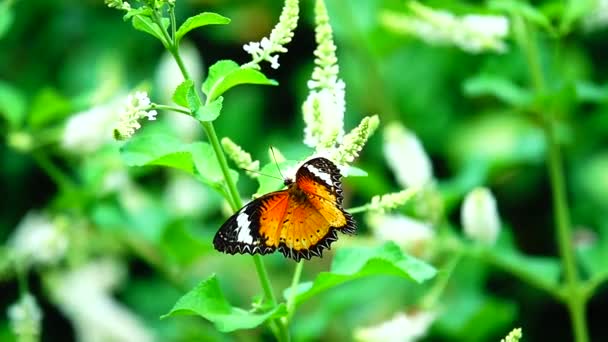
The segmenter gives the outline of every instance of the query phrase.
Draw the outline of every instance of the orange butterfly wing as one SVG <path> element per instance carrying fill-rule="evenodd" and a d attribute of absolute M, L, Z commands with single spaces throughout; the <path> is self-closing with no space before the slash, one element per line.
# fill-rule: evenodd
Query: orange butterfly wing
<path fill-rule="evenodd" d="M 289 185 L 288 189 L 271 193 L 252 201 L 232 216 L 220 229 L 214 239 L 215 249 L 232 254 L 236 253 L 265 254 L 279 249 L 286 257 L 290 257 L 298 261 L 302 258 L 309 259 L 314 255 L 321 256 L 323 249 L 330 248 L 331 243 L 337 240 L 337 231 L 350 234 L 355 233 L 356 225 L 351 215 L 342 208 L 342 194 L 339 171 L 335 165 L 325 158 L 315 158 L 303 164 L 296 174 L 296 182 Z"/>

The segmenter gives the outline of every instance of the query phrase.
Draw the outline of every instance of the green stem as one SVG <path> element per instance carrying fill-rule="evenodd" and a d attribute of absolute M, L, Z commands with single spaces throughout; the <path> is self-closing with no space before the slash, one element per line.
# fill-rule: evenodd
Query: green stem
<path fill-rule="evenodd" d="M 176 112 L 183 114 L 189 115 L 190 116 L 192 115 L 191 111 L 185 108 L 176 106 L 168 105 L 152 104 L 149 109 L 166 110 Z"/>
<path fill-rule="evenodd" d="M 559 143 L 555 135 L 555 122 L 554 117 L 541 113 L 541 118 L 547 118 L 542 120 L 548 152 L 548 168 L 553 197 L 553 211 L 557 232 L 557 240 L 565 277 L 565 282 L 562 293 L 562 300 L 567 304 L 573 327 L 576 342 L 588 342 L 588 335 L 585 314 L 586 299 L 584 295 L 576 264 L 572 242 L 572 235 L 569 209 L 567 203 L 564 171 L 562 158 Z M 519 16 L 514 16 L 514 27 L 517 41 L 526 55 L 531 79 L 537 94 L 542 93 L 545 88 L 538 48 L 532 34 L 528 28 L 524 19 Z"/>
<path fill-rule="evenodd" d="M 201 122 L 202 126 L 213 149 L 223 174 L 225 182 L 227 186 L 229 195 L 229 201 L 232 207 L 235 212 L 242 207 L 242 202 L 235 183 L 230 174 L 227 160 L 224 153 L 214 128 L 212 122 Z M 270 302 L 273 307 L 278 306 L 277 301 L 271 286 L 271 283 L 261 256 L 256 254 L 253 258 L 257 273 L 265 296 Z M 178 47 L 169 35 L 166 29 L 162 29 L 163 35 L 169 44 L 168 49 L 175 59 L 182 74 L 186 80 L 192 80 L 188 71 L 180 55 Z M 289 341 L 289 333 L 286 324 L 280 321 L 273 321 L 269 324 L 271 329 L 279 341 Z M 154 10 L 154 18 L 159 27 L 162 27 L 160 15 Z M 197 91 L 197 96 L 200 96 Z"/>
<path fill-rule="evenodd" d="M 570 216 L 566 198 L 565 181 L 562 158 L 559 144 L 557 141 L 553 127 L 548 124 L 545 128 L 545 132 L 549 150 L 549 158 L 548 163 L 553 199 L 554 218 L 557 226 L 557 237 L 560 253 L 565 275 L 565 300 L 569 310 L 572 320 L 575 337 L 575 341 L 580 342 L 584 342 L 588 341 L 588 337 L 585 314 L 585 298 L 581 290 L 582 290 L 573 249 Z"/>
<path fill-rule="evenodd" d="M 43 153 L 38 151 L 32 152 L 32 156 L 38 164 L 45 172 L 57 185 L 62 191 L 72 191 L 76 189 L 76 186 L 70 178 L 60 169 Z"/>
<path fill-rule="evenodd" d="M 299 283 L 301 276 L 304 264 L 302 261 L 297 263 L 292 280 L 291 286 L 290 287 L 290 291 L 288 301 L 287 299 L 288 320 L 290 320 L 294 313 L 295 309 L 295 302 L 297 290 L 297 286 Z"/>

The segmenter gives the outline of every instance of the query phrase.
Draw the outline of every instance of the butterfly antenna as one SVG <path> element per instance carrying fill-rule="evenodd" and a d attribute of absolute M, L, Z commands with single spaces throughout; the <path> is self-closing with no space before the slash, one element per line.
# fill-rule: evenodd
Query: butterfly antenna
<path fill-rule="evenodd" d="M 276 158 L 274 151 L 274 147 L 272 146 L 270 146 L 270 150 L 274 161 L 278 171 L 282 179 L 284 180 L 285 178 L 282 173 L 280 169 L 277 161 Z"/>
<path fill-rule="evenodd" d="M 284 179 L 271 175 L 259 172 L 260 171 L 250 170 L 245 168 L 241 168 L 242 170 L 253 173 L 268 177 L 277 179 L 282 180 Z"/>

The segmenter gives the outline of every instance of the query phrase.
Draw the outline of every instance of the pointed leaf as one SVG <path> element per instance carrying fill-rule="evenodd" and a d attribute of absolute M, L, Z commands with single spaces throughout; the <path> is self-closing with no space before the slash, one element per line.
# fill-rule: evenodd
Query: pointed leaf
<path fill-rule="evenodd" d="M 215 100 L 206 105 L 201 107 L 194 113 L 194 117 L 198 120 L 202 122 L 210 121 L 214 121 L 220 115 L 223 103 L 223 97 L 220 96 Z"/>
<path fill-rule="evenodd" d="M 121 149 L 121 155 L 126 164 L 130 166 L 145 166 L 152 165 L 165 166 L 180 169 L 191 174 L 194 174 L 194 165 L 191 153 L 191 145 L 183 143 L 176 138 L 172 136 L 161 134 L 149 134 L 145 135 L 137 135 L 130 139 Z"/>
<path fill-rule="evenodd" d="M 493 96 L 508 104 L 519 107 L 523 107 L 530 104 L 533 98 L 532 94 L 527 90 L 520 87 L 513 83 L 509 80 L 494 76 L 488 75 L 480 75 L 466 80 L 464 84 L 464 93 L 469 96 Z"/>
<path fill-rule="evenodd" d="M 172 98 L 175 103 L 182 106 L 189 108 L 192 112 L 196 112 L 202 104 L 195 90 L 194 86 L 194 82 L 191 80 L 184 80 L 176 89 L 174 93 Z"/>
<path fill-rule="evenodd" d="M 188 107 L 188 93 L 192 90 L 194 89 L 194 82 L 191 80 L 185 80 L 176 88 L 172 97 L 172 100 L 177 104 L 184 107 Z"/>
<path fill-rule="evenodd" d="M 24 95 L 17 89 L 8 83 L 0 82 L 0 116 L 4 116 L 10 127 L 17 128 L 22 124 L 25 116 L 26 106 L 26 101 Z"/>
<path fill-rule="evenodd" d="M 230 19 L 215 13 L 209 12 L 204 12 L 189 18 L 180 26 L 176 33 L 176 40 L 178 44 L 184 35 L 190 31 L 196 28 L 208 25 L 217 24 L 228 24 L 230 21 Z"/>
<path fill-rule="evenodd" d="M 140 15 L 135 15 L 132 20 L 132 24 L 135 29 L 145 32 L 157 38 L 166 46 L 169 44 L 166 40 L 160 27 L 148 17 Z M 166 18 L 162 18 L 161 21 L 164 29 L 168 28 L 170 24 L 170 20 Z"/>
<path fill-rule="evenodd" d="M 195 167 L 200 176 L 200 180 L 220 191 L 222 185 L 226 183 L 219 163 L 212 147 L 208 144 L 200 144 L 192 144 L 194 145 L 191 150 Z M 230 174 L 233 182 L 238 181 L 238 174 L 236 171 L 229 169 Z"/>
<path fill-rule="evenodd" d="M 257 70 L 250 68 L 240 68 L 235 62 L 228 60 L 221 60 L 209 68 L 209 76 L 203 84 L 202 90 L 208 97 L 211 102 L 231 88 L 238 85 L 245 84 L 276 85 L 278 84 L 276 81 L 268 79 L 264 74 Z"/>
<path fill-rule="evenodd" d="M 178 315 L 198 315 L 212 322 L 219 331 L 228 332 L 243 329 L 249 329 L 257 327 L 270 319 L 281 317 L 286 315 L 287 311 L 284 304 L 279 305 L 269 311 L 262 313 L 255 313 L 231 306 L 224 296 L 221 290 L 216 276 L 214 275 L 200 283 L 196 287 L 179 299 L 169 313 L 160 317 L 165 318 Z"/>
<path fill-rule="evenodd" d="M 11 2 L 7 1 L 2 1 L 0 4 L 0 39 L 7 33 L 14 21 L 15 16 L 12 8 L 11 7 Z"/>
<path fill-rule="evenodd" d="M 366 247 L 344 248 L 337 251 L 329 272 L 321 272 L 313 282 L 302 283 L 298 286 L 295 300 L 298 304 L 319 293 L 337 286 L 346 282 L 368 276 L 381 275 L 393 275 L 421 283 L 435 276 L 436 270 L 429 264 L 403 253 L 393 241 L 377 247 Z M 287 289 L 284 294 L 285 298 L 289 298 L 291 289 Z"/>
<path fill-rule="evenodd" d="M 255 196 L 260 196 L 267 193 L 281 189 L 284 185 L 284 177 L 288 177 L 290 175 L 283 175 L 282 172 L 287 172 L 298 164 L 298 162 L 293 160 L 287 160 L 277 164 L 274 162 L 269 163 L 263 166 L 260 170 L 260 177 L 257 178 L 259 185 Z M 281 172 L 278 172 L 280 168 Z"/>

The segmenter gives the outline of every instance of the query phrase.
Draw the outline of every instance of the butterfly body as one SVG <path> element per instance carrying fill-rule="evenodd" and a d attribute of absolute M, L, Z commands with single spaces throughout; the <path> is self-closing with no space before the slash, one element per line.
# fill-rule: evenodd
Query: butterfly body
<path fill-rule="evenodd" d="M 286 256 L 298 261 L 302 258 L 309 259 L 313 256 L 321 256 L 323 249 L 330 248 L 331 243 L 337 240 L 337 231 L 350 234 L 355 232 L 356 226 L 352 216 L 342 208 L 342 193 L 339 170 L 332 162 L 324 158 L 314 158 L 305 163 L 297 170 L 295 182 L 286 178 L 287 189 L 270 193 L 260 197 L 247 204 L 224 223 L 214 238 L 214 245 L 217 250 L 231 254 L 239 253 L 260 254 L 272 253 L 278 249 Z"/>

